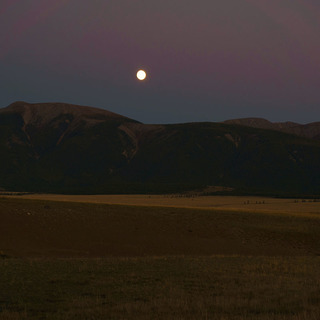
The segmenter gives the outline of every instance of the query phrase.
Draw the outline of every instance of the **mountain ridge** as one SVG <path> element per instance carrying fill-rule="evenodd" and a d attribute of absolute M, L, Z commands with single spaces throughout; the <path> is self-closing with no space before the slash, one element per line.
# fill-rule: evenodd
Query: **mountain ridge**
<path fill-rule="evenodd" d="M 73 116 L 82 118 L 82 120 L 86 120 L 87 125 L 93 124 L 104 121 L 106 119 L 115 119 L 142 124 L 141 122 L 113 112 L 104 109 L 92 107 L 58 102 L 50 103 L 29 103 L 22 101 L 16 101 L 8 106 L 0 109 L 0 113 L 19 113 L 23 114 L 23 118 L 26 125 L 30 123 L 41 125 L 47 124 L 60 114 L 72 114 Z M 246 118 L 241 118 L 231 119 L 220 122 L 221 123 L 233 125 L 240 125 L 250 127 L 284 132 L 308 138 L 320 140 L 320 121 L 303 124 L 290 121 L 282 122 L 272 122 L 266 119 L 257 117 L 250 117 Z M 152 124 L 148 125 L 144 124 L 146 126 L 162 126 L 159 124 Z"/>
<path fill-rule="evenodd" d="M 320 140 L 320 122 L 314 122 L 306 124 L 301 124 L 289 121 L 285 122 L 271 122 L 265 119 L 261 118 L 242 118 L 238 119 L 227 120 L 222 123 L 230 124 L 234 124 L 247 126 L 257 128 L 273 130 L 284 132 L 297 135 L 308 138 Z"/>
<path fill-rule="evenodd" d="M 0 188 L 15 191 L 66 193 L 169 193 L 213 186 L 221 186 L 237 192 L 262 193 L 296 193 L 320 194 L 320 142 L 316 139 L 312 139 L 279 131 L 254 127 L 236 123 L 216 123 L 210 122 L 161 125 L 144 124 L 132 119 L 101 109 L 63 104 L 28 104 L 24 102 L 16 102 L 8 107 L 0 110 Z M 254 119 L 256 125 L 262 121 Z M 262 122 L 268 124 L 267 119 Z"/>
<path fill-rule="evenodd" d="M 4 108 L 0 108 L 0 114 L 7 113 L 21 113 L 26 125 L 30 124 L 36 124 L 41 125 L 46 124 L 53 120 L 56 117 L 62 114 L 71 114 L 75 117 L 85 118 L 94 122 L 95 120 L 98 121 L 97 115 L 102 118 L 119 119 L 124 119 L 137 122 L 137 121 L 115 113 L 103 109 L 86 106 L 75 105 L 71 104 L 63 103 L 36 103 L 32 104 L 22 101 L 17 101 Z"/>

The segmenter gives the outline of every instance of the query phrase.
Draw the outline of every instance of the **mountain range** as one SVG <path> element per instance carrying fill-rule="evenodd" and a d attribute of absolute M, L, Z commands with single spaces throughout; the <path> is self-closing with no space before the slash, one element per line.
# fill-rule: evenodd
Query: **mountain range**
<path fill-rule="evenodd" d="M 241 119 L 237 119 L 224 121 L 224 123 L 229 124 L 235 124 L 252 127 L 257 128 L 273 130 L 284 132 L 297 135 L 302 137 L 320 140 L 320 122 L 315 122 L 307 124 L 300 124 L 292 122 L 279 122 L 273 123 L 265 119 L 259 118 L 245 118 Z"/>
<path fill-rule="evenodd" d="M 312 195 L 320 193 L 320 122 L 303 125 L 291 122 L 273 123 L 263 119 L 253 118 L 229 120 L 222 123 L 210 122 L 161 125 L 144 124 L 132 119 L 102 109 L 59 103 L 30 104 L 25 102 L 16 102 L 7 107 L 0 109 L 0 189 L 4 191 L 48 192 L 59 193 L 169 193 L 190 190 L 208 190 L 208 185 L 214 188 L 210 190 L 230 190 L 234 193 L 293 195 Z"/>

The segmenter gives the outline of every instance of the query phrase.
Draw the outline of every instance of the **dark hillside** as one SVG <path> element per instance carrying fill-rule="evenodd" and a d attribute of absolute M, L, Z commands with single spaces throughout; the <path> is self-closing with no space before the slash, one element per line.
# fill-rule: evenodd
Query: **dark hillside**
<path fill-rule="evenodd" d="M 20 191 L 67 193 L 126 193 L 173 192 L 210 186 L 225 186 L 235 188 L 235 192 L 241 192 L 277 194 L 311 194 L 320 193 L 320 142 L 318 141 L 276 131 L 249 127 L 236 124 L 208 123 L 193 123 L 170 125 L 145 125 L 131 119 L 100 109 L 62 104 L 39 104 L 33 105 L 22 102 L 18 102 L 0 111 L 0 188 L 7 190 Z"/>
<path fill-rule="evenodd" d="M 320 122 L 315 122 L 307 124 L 302 124 L 291 122 L 271 122 L 265 119 L 259 118 L 244 118 L 242 119 L 236 119 L 224 121 L 224 123 L 233 125 L 235 124 L 257 128 L 273 130 L 284 132 L 297 135 L 303 137 L 313 139 L 320 140 Z"/>
<path fill-rule="evenodd" d="M 164 130 L 148 137 L 142 144 L 136 156 L 129 166 L 129 171 L 134 178 L 144 182 L 152 182 L 173 183 L 177 181 L 188 184 L 232 186 L 238 189 L 265 192 L 271 191 L 278 192 L 318 192 L 319 188 L 320 174 L 319 170 L 320 146 L 318 142 L 290 135 L 268 130 L 255 129 L 247 127 L 236 126 L 212 123 L 191 123 L 193 124 L 167 125 Z"/>

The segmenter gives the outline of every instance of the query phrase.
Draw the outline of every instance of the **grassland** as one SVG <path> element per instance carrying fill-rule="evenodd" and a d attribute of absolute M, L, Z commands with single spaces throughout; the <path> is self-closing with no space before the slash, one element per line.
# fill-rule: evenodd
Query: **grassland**
<path fill-rule="evenodd" d="M 161 197 L 152 199 L 145 195 L 148 202 L 142 207 L 136 198 L 134 203 L 127 197 L 127 204 L 93 203 L 83 203 L 89 199 L 78 198 L 78 202 L 35 200 L 16 198 L 0 198 L 0 319 L 239 319 L 315 320 L 320 318 L 320 203 L 281 199 L 249 198 L 229 198 L 206 199 L 201 206 L 198 198 L 190 199 Z M 168 208 L 166 201 L 173 201 Z M 193 208 L 188 201 L 194 202 Z"/>
<path fill-rule="evenodd" d="M 197 196 L 196 193 L 177 194 L 165 195 L 77 195 L 55 194 L 42 194 L 29 194 L 13 195 L 8 198 L 36 200 L 74 202 L 104 204 L 114 204 L 155 207 L 154 206 L 170 207 L 189 208 L 218 209 L 222 211 L 260 212 L 288 214 L 302 214 L 313 213 L 320 214 L 320 199 L 294 199 L 248 196 Z"/>
<path fill-rule="evenodd" d="M 242 203 L 242 207 L 248 207 L 247 211 L 234 209 L 206 208 L 189 208 L 154 206 L 119 205 L 64 202 L 3 198 L 0 202 L 1 221 L 0 228 L 0 250 L 13 257 L 86 257 L 184 255 L 240 254 L 245 255 L 320 255 L 320 214 L 314 211 L 280 213 L 272 211 L 256 212 Z M 319 207 L 320 203 L 310 203 Z M 310 204 L 301 203 L 306 207 Z"/>
<path fill-rule="evenodd" d="M 262 257 L 216 256 L 214 257 L 164 257 L 49 260 L 44 259 L 20 260 L 5 260 L 0 262 L 0 297 L 1 305 L 0 319 L 253 319 L 294 319 L 315 320 L 320 318 L 320 279 L 319 272 L 320 258 L 288 257 Z"/>

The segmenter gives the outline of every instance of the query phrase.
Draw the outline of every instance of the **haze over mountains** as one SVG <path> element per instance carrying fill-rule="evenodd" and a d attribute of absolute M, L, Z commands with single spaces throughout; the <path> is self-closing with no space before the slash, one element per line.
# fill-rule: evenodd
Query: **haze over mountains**
<path fill-rule="evenodd" d="M 17 101 L 6 108 L 0 109 L 0 186 L 1 190 L 19 191 L 69 193 L 117 193 L 174 192 L 213 186 L 222 186 L 231 188 L 236 192 L 243 192 L 273 194 L 320 194 L 320 122 L 304 125 L 289 122 L 283 123 L 272 123 L 263 119 L 246 119 L 230 120 L 223 123 L 192 123 L 168 125 L 146 125 L 132 119 L 101 109 L 59 103 L 31 104 Z"/>

